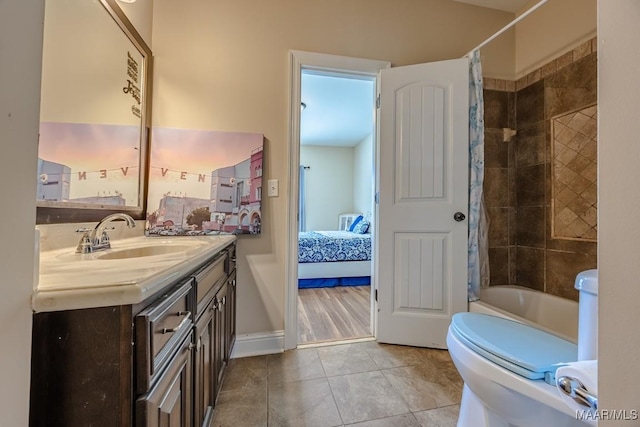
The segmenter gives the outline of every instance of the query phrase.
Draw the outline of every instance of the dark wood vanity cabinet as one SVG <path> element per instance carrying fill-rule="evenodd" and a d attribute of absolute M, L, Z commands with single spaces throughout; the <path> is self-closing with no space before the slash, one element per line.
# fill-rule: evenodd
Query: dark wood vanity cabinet
<path fill-rule="evenodd" d="M 215 330 L 213 311 L 211 302 L 206 311 L 199 319 L 196 324 L 194 337 L 195 341 L 195 368 L 194 385 L 195 389 L 194 398 L 194 412 L 195 426 L 210 425 L 213 414 L 215 379 L 213 368 Z"/>
<path fill-rule="evenodd" d="M 225 334 L 227 341 L 226 345 L 227 351 L 227 357 L 230 358 L 233 347 L 235 343 L 236 335 L 236 300 L 237 302 L 236 293 L 236 273 L 234 269 L 229 276 L 227 281 L 228 285 L 227 312 L 227 320 L 226 324 L 227 330 Z"/>
<path fill-rule="evenodd" d="M 227 302 L 228 286 L 225 282 L 216 295 L 214 299 L 214 313 L 215 333 L 214 342 L 215 340 L 214 368 L 215 386 L 216 396 L 220 389 L 224 373 L 228 362 L 227 343 L 226 333 L 227 327 Z"/>
<path fill-rule="evenodd" d="M 136 397 L 134 389 L 134 335 L 131 306 L 116 306 L 54 312 L 35 313 L 33 321 L 30 405 L 30 427 L 43 427 L 92 426 L 99 427 L 131 426 L 133 422 L 133 407 Z"/>
<path fill-rule="evenodd" d="M 159 379 L 158 383 L 146 394 L 139 398 L 136 402 L 135 414 L 137 426 L 154 427 L 192 427 L 193 403 L 192 397 L 194 376 L 193 378 L 192 337 L 193 333 L 190 333 L 182 342 L 173 358 Z"/>
<path fill-rule="evenodd" d="M 120 426 L 151 427 L 208 427 L 212 425 L 214 406 L 235 340 L 235 244 L 231 244 L 193 272 L 142 304 L 40 313 L 35 314 L 33 327 L 30 427 L 116 427 Z"/>
<path fill-rule="evenodd" d="M 224 342 L 226 338 L 226 318 L 221 315 L 226 297 L 226 290 L 228 279 L 228 267 L 229 252 L 236 247 L 232 245 L 222 256 L 218 257 L 194 275 L 196 294 L 196 327 L 195 356 L 196 362 L 194 402 L 195 400 L 195 427 L 206 427 L 211 425 L 215 401 L 222 382 L 225 367 L 228 359 L 225 352 Z"/>

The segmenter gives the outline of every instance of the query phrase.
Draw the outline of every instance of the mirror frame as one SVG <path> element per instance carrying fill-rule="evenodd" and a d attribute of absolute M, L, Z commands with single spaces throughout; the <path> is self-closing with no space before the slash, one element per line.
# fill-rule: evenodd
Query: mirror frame
<path fill-rule="evenodd" d="M 64 202 L 36 202 L 37 209 L 36 224 L 72 223 L 77 222 L 89 222 L 98 221 L 111 213 L 126 212 L 137 220 L 144 220 L 146 216 L 146 205 L 147 201 L 150 139 L 151 105 L 152 96 L 153 56 L 150 48 L 117 3 L 117 0 L 99 0 L 99 2 L 143 57 L 142 72 L 144 92 L 143 103 L 141 110 L 141 121 L 138 196 L 138 206 L 121 206 L 86 204 L 78 203 L 71 206 Z"/>

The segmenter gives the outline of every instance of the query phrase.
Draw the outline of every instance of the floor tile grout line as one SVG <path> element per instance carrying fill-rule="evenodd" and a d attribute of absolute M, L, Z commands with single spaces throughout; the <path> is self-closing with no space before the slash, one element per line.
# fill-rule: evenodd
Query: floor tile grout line
<path fill-rule="evenodd" d="M 333 402 L 335 406 L 337 411 L 342 425 L 346 424 L 345 423 L 341 412 L 336 400 L 336 398 L 330 382 L 326 372 L 326 369 L 318 351 L 315 347 L 315 351 L 321 366 L 323 370 L 324 376 L 324 378 L 323 378 L 326 382 L 329 388 Z"/>
<path fill-rule="evenodd" d="M 408 412 L 394 415 L 370 419 L 369 420 L 359 421 L 355 423 L 345 424 L 343 426 L 347 427 L 364 422 L 371 422 L 381 420 L 385 420 L 385 419 L 398 417 L 406 415 L 411 415 L 414 419 L 415 421 L 419 423 L 413 412 L 410 411 Z"/>
<path fill-rule="evenodd" d="M 269 393 L 270 395 L 269 389 L 270 391 L 269 382 L 270 377 L 269 358 L 267 354 L 266 363 L 266 375 L 265 379 L 266 387 L 266 425 L 269 426 L 270 420 L 270 412 Z"/>
<path fill-rule="evenodd" d="M 410 402 L 407 401 L 402 395 L 399 390 L 397 390 L 387 376 L 386 376 L 382 370 L 379 371 L 383 378 L 386 380 L 390 387 L 398 396 L 408 409 L 410 413 L 412 413 L 411 408 Z"/>
<path fill-rule="evenodd" d="M 335 394 L 332 386 L 331 385 L 331 381 L 330 383 L 329 378 L 326 378 L 334 403 L 341 421 L 342 425 L 345 425 L 345 423 L 343 415 L 337 402 Z"/>

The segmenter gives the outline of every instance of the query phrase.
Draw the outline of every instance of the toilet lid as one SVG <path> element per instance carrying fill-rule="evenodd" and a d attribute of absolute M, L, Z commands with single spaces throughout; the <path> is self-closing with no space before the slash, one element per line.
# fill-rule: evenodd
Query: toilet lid
<path fill-rule="evenodd" d="M 491 361 L 515 373 L 530 379 L 543 379 L 545 375 L 553 377 L 557 368 L 569 362 L 577 361 L 577 345 L 565 340 L 530 326 L 510 320 L 494 316 L 477 313 L 456 313 L 452 319 L 451 328 L 452 332 L 474 351 Z"/>

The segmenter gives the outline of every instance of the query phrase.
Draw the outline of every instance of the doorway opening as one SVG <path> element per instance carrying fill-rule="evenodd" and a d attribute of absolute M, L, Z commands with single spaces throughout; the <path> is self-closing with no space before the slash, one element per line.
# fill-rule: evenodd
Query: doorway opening
<path fill-rule="evenodd" d="M 290 238 L 289 243 L 287 301 L 285 331 L 285 348 L 335 341 L 370 339 L 375 335 L 375 281 L 373 275 L 375 227 L 375 205 L 376 113 L 377 73 L 390 63 L 304 52 L 292 51 L 291 132 L 290 136 L 291 162 L 290 178 L 292 207 L 289 222 Z"/>
<path fill-rule="evenodd" d="M 303 69 L 301 79 L 301 97 L 299 187 L 298 286 L 298 344 L 339 341 L 372 337 L 371 317 L 372 238 L 374 231 L 371 225 L 374 207 L 373 197 L 375 185 L 374 145 L 375 129 L 375 77 L 324 71 Z"/>

